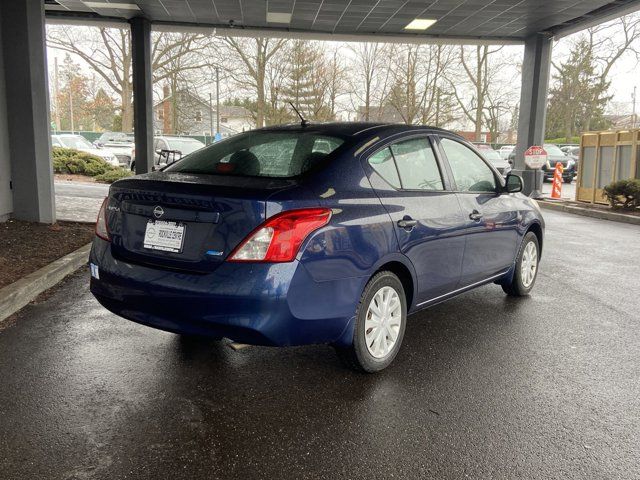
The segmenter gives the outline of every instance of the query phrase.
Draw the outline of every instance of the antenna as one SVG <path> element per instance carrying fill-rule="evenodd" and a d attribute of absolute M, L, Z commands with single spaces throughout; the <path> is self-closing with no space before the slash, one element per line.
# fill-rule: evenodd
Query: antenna
<path fill-rule="evenodd" d="M 289 103 L 295 112 L 299 117 L 301 120 L 301 125 L 302 127 L 306 127 L 309 123 L 301 114 L 291 101 Z"/>

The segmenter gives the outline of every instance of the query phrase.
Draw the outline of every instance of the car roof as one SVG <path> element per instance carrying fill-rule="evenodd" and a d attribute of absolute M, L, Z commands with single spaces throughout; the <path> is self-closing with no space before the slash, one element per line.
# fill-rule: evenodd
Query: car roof
<path fill-rule="evenodd" d="M 311 122 L 302 127 L 301 123 L 264 127 L 257 131 L 276 132 L 300 132 L 313 133 L 323 135 L 341 137 L 354 137 L 368 133 L 371 134 L 387 134 L 413 131 L 420 130 L 432 133 L 444 133 L 460 137 L 455 133 L 441 128 L 421 125 L 411 125 L 395 123 L 367 122 L 341 122 L 315 123 Z"/>
<path fill-rule="evenodd" d="M 190 140 L 202 143 L 200 141 L 200 140 L 190 137 L 186 136 L 170 135 L 163 135 L 159 136 L 155 136 L 154 138 L 159 139 L 163 139 L 174 140 L 178 139 L 179 140 Z"/>

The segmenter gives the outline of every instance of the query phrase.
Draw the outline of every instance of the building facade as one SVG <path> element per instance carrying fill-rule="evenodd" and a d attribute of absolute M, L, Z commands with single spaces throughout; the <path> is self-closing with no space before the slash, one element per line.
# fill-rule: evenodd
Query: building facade
<path fill-rule="evenodd" d="M 216 132 L 217 126 L 217 117 L 215 106 L 197 95 L 186 90 L 171 93 L 167 86 L 163 90 L 164 99 L 154 105 L 154 132 L 158 135 L 206 135 L 210 136 Z M 246 108 L 239 106 L 220 106 L 220 132 L 223 138 L 255 128 L 255 123 L 251 114 Z"/>

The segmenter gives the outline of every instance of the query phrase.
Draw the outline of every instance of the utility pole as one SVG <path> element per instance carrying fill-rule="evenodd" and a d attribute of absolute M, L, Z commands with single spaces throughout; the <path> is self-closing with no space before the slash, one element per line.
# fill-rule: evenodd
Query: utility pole
<path fill-rule="evenodd" d="M 73 88 L 72 87 L 72 76 L 70 72 L 69 74 L 67 87 L 69 91 L 69 99 L 70 119 L 71 133 L 74 133 L 75 130 L 74 125 L 73 103 L 72 92 Z"/>
<path fill-rule="evenodd" d="M 635 85 L 633 89 L 632 100 L 632 106 L 633 104 L 632 111 L 632 128 L 635 129 L 636 127 L 636 92 L 637 88 Z"/>
<path fill-rule="evenodd" d="M 219 67 L 215 67 L 216 75 L 216 133 L 219 133 L 221 136 L 220 127 L 220 101 L 219 94 L 220 86 L 219 71 Z"/>
<path fill-rule="evenodd" d="M 55 101 L 54 120 L 56 128 L 56 132 L 60 130 L 60 120 L 59 97 L 59 78 L 58 59 L 56 56 L 54 59 L 54 95 Z"/>
<path fill-rule="evenodd" d="M 435 126 L 437 129 L 440 125 L 440 120 L 439 122 L 440 114 L 440 102 L 441 90 L 439 86 L 437 86 L 436 89 L 436 111 L 435 122 Z"/>
<path fill-rule="evenodd" d="M 209 92 L 209 117 L 210 135 L 212 136 L 212 140 L 211 143 L 213 143 L 213 138 L 215 134 L 213 130 L 213 115 L 212 94 L 213 93 Z"/>

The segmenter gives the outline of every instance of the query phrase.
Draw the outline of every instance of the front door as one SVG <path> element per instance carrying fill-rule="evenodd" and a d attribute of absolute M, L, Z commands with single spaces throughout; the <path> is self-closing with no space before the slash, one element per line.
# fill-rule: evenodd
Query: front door
<path fill-rule="evenodd" d="M 459 229 L 464 220 L 455 193 L 445 189 L 441 167 L 435 157 L 429 137 L 421 136 L 396 141 L 370 155 L 365 163 L 371 183 L 394 224 L 400 251 L 410 259 L 416 272 L 418 297 L 414 303 L 420 304 L 445 294 L 455 289 L 459 281 L 464 249 L 464 238 Z"/>
<path fill-rule="evenodd" d="M 518 243 L 517 227 L 519 214 L 510 195 L 499 193 L 499 182 L 496 172 L 472 149 L 460 142 L 443 136 L 440 140 L 440 145 L 448 164 L 462 213 L 465 217 L 465 250 L 462 268 L 460 287 L 468 286 L 500 274 L 509 268 L 514 260 Z"/>

